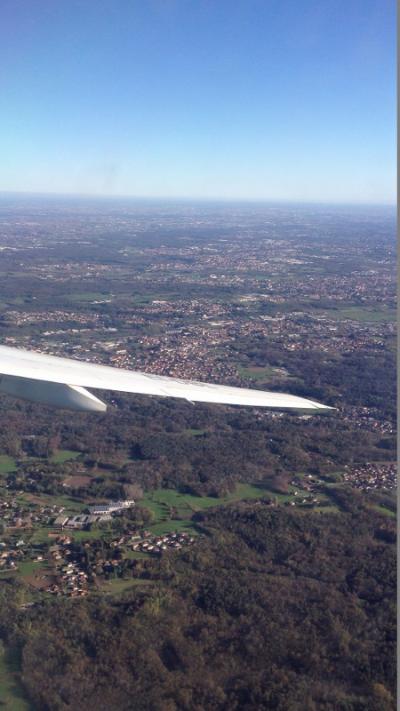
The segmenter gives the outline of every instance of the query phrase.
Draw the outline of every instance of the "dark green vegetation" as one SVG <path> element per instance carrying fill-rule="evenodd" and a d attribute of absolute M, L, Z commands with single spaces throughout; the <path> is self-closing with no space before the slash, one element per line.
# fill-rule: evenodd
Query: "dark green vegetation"
<path fill-rule="evenodd" d="M 395 526 L 379 514 L 367 513 L 357 501 L 348 500 L 352 511 L 346 514 L 290 513 L 253 504 L 235 504 L 219 510 L 199 513 L 197 519 L 207 537 L 203 545 L 153 564 L 147 585 L 123 586 L 105 601 L 96 597 L 81 601 L 49 601 L 21 613 L 16 606 L 12 587 L 3 587 L 0 611 L 0 626 L 10 648 L 20 654 L 25 688 L 38 708 L 51 711 L 71 708 L 135 710 L 272 709 L 279 711 L 327 710 L 344 711 L 390 711 L 394 709 L 395 675 L 395 614 L 393 597 L 395 582 Z"/>
<path fill-rule="evenodd" d="M 146 398 L 115 395 L 118 408 L 96 417 L 76 414 L 73 418 L 60 411 L 55 419 L 50 409 L 4 399 L 0 399 L 0 449 L 4 454 L 0 460 L 0 472 L 12 489 L 56 495 L 65 494 L 64 479 L 70 475 L 68 493 L 89 498 L 122 496 L 128 484 L 140 484 L 143 489 L 176 488 L 183 493 L 205 496 L 224 496 L 233 491 L 236 482 L 261 483 L 266 477 L 278 474 L 290 475 L 300 470 L 321 473 L 338 470 L 345 464 L 395 460 L 395 436 L 375 428 L 361 427 L 340 413 L 303 420 L 291 415 L 273 419 L 259 412 L 189 404 L 172 400 L 165 402 Z M 395 412 L 394 387 L 394 354 L 390 352 L 379 354 L 349 354 L 339 358 L 310 354 L 306 360 L 298 353 L 286 354 L 284 362 L 279 350 L 259 339 L 251 348 L 251 360 L 256 363 L 267 358 L 278 366 L 284 363 L 294 376 L 286 385 L 292 392 L 335 404 L 339 393 L 353 406 L 373 407 L 371 419 L 378 410 L 380 420 L 393 418 Z M 91 479 L 82 486 L 79 476 L 82 472 Z M 236 349 L 241 353 L 245 345 L 239 342 Z M 29 422 L 29 436 L 26 435 L 26 422 Z M 79 451 L 82 455 L 74 461 Z"/>
<path fill-rule="evenodd" d="M 20 679 L 20 659 L 5 649 L 3 643 L 0 643 L 0 706 L 5 711 L 29 711 L 32 707 L 26 695 Z"/>

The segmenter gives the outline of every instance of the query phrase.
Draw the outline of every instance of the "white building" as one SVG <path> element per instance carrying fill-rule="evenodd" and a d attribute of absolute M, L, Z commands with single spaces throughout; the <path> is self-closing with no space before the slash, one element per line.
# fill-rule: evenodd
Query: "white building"
<path fill-rule="evenodd" d="M 135 501 L 133 500 L 128 500 L 112 502 L 107 504 L 100 504 L 93 506 L 89 507 L 90 514 L 97 516 L 114 513 L 119 511 L 133 507 L 135 505 Z"/>

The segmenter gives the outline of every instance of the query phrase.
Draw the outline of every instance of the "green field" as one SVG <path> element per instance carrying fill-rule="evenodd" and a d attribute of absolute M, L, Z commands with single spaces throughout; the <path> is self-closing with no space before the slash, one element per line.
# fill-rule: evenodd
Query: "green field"
<path fill-rule="evenodd" d="M 140 501 L 140 505 L 151 510 L 154 515 L 154 522 L 148 527 L 155 535 L 175 530 L 192 530 L 194 526 L 190 519 L 194 513 L 208 508 L 225 505 L 231 502 L 247 499 L 259 499 L 265 496 L 273 496 L 284 501 L 293 497 L 289 495 L 276 495 L 261 486 L 246 484 L 238 484 L 233 492 L 224 497 L 195 496 L 190 494 L 184 494 L 172 489 L 160 489 L 146 493 L 144 498 Z"/>
<path fill-rule="evenodd" d="M 334 505 L 328 505 L 326 506 L 317 506 L 313 507 L 313 512 L 328 513 L 336 513 L 338 512 L 338 508 Z"/>
<path fill-rule="evenodd" d="M 69 512 L 74 512 L 78 513 L 82 511 L 87 505 L 86 503 L 77 500 L 67 495 L 52 495 L 40 494 L 47 499 L 43 502 L 47 505 L 56 505 L 61 507 L 63 506 Z"/>
<path fill-rule="evenodd" d="M 44 543 L 50 543 L 51 539 L 49 538 L 49 534 L 56 531 L 48 527 L 43 526 L 35 529 L 29 541 L 30 545 L 40 545 Z"/>
<path fill-rule="evenodd" d="M 72 537 L 76 541 L 83 541 L 97 539 L 95 540 L 106 539 L 111 535 L 109 531 L 99 528 L 94 528 L 90 530 L 67 530 L 68 535 Z"/>
<path fill-rule="evenodd" d="M 40 503 L 44 506 L 55 506 L 64 507 L 67 513 L 79 513 L 88 506 L 86 503 L 65 495 L 51 495 L 43 493 L 36 495 L 32 495 L 24 493 L 18 498 L 22 501 L 26 503 L 33 499 L 36 502 L 40 500 Z"/>
<path fill-rule="evenodd" d="M 111 294 L 107 293 L 95 292 L 77 292 L 66 295 L 65 298 L 74 302 L 83 302 L 100 301 L 105 300 L 111 298 Z"/>
<path fill-rule="evenodd" d="M 191 535 L 195 535 L 197 531 L 194 523 L 190 521 L 185 521 L 172 519 L 150 526 L 151 532 L 155 535 L 160 536 L 171 532 L 180 531 L 184 531 L 190 533 Z"/>
<path fill-rule="evenodd" d="M 59 450 L 53 454 L 53 456 L 48 460 L 52 463 L 57 464 L 61 464 L 67 461 L 75 459 L 80 456 L 81 452 L 73 450 Z"/>
<path fill-rule="evenodd" d="M 277 376 L 276 369 L 270 366 L 261 367 L 255 366 L 250 367 L 238 366 L 238 371 L 241 376 L 247 379 L 262 382 Z"/>
<path fill-rule="evenodd" d="M 374 504 L 370 507 L 382 514 L 389 517 L 389 518 L 393 518 L 396 519 L 397 515 L 395 511 L 393 511 L 385 506 L 381 505 Z"/>
<path fill-rule="evenodd" d="M 349 307 L 334 309 L 325 312 L 327 317 L 339 320 L 344 320 L 348 319 L 363 322 L 384 322 L 395 321 L 397 316 L 395 309 L 385 308 L 375 308 L 365 307 L 349 306 Z"/>
<path fill-rule="evenodd" d="M 29 711 L 33 708 L 26 697 L 20 679 L 20 670 L 18 662 L 11 654 L 6 651 L 2 642 L 0 640 L 0 707 L 6 711 Z"/>
<path fill-rule="evenodd" d="M 122 593 L 134 587 L 150 585 L 154 582 L 150 580 L 135 579 L 131 579 L 116 578 L 105 582 L 104 583 L 101 588 L 103 593 L 115 595 Z"/>
<path fill-rule="evenodd" d="M 18 563 L 18 572 L 21 577 L 28 577 L 34 575 L 44 575 L 49 572 L 48 565 L 46 561 L 40 561 L 36 562 L 32 560 L 29 560 Z"/>
<path fill-rule="evenodd" d="M 81 452 L 74 450 L 58 450 L 49 458 L 49 462 L 56 464 L 61 464 L 67 461 L 75 459 L 81 455 Z M 7 455 L 2 454 L 0 457 L 0 474 L 13 472 L 17 470 L 17 465 L 15 459 Z M 22 461 L 27 462 L 37 462 L 44 461 L 39 457 L 27 457 Z"/>
<path fill-rule="evenodd" d="M 17 467 L 14 458 L 11 457 L 7 455 L 0 455 L 0 474 L 4 473 L 3 474 L 12 472 L 16 471 Z"/>
<path fill-rule="evenodd" d="M 83 541 L 96 539 L 106 538 L 110 535 L 109 531 L 99 528 L 94 528 L 90 530 L 69 530 L 63 531 L 76 541 Z M 39 545 L 51 542 L 49 535 L 52 534 L 60 535 L 61 531 L 50 526 L 44 526 L 35 529 L 29 541 L 33 545 Z"/>
<path fill-rule="evenodd" d="M 127 550 L 125 557 L 128 559 L 137 560 L 144 559 L 148 559 L 148 554 L 144 552 L 140 551 Z"/>

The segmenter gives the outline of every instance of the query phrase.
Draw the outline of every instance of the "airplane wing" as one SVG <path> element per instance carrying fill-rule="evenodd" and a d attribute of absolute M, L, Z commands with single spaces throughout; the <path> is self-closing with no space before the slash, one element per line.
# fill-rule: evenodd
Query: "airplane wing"
<path fill-rule="evenodd" d="M 90 392 L 86 388 L 116 391 L 166 397 L 183 398 L 190 402 L 217 403 L 232 405 L 253 406 L 279 410 L 292 410 L 307 413 L 322 413 L 335 409 L 310 400 L 287 394 L 183 380 L 176 378 L 149 374 L 47 355 L 4 346 L 0 346 L 0 391 L 18 398 L 66 409 L 104 412 L 108 406 Z"/>

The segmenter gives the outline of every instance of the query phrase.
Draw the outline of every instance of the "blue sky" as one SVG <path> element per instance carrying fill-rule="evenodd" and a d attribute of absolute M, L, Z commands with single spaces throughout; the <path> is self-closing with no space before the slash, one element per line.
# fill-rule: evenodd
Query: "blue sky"
<path fill-rule="evenodd" d="M 175 197 L 390 203 L 395 199 L 395 0 L 33 0 L 2 0 L 0 11 L 0 190 Z"/>

